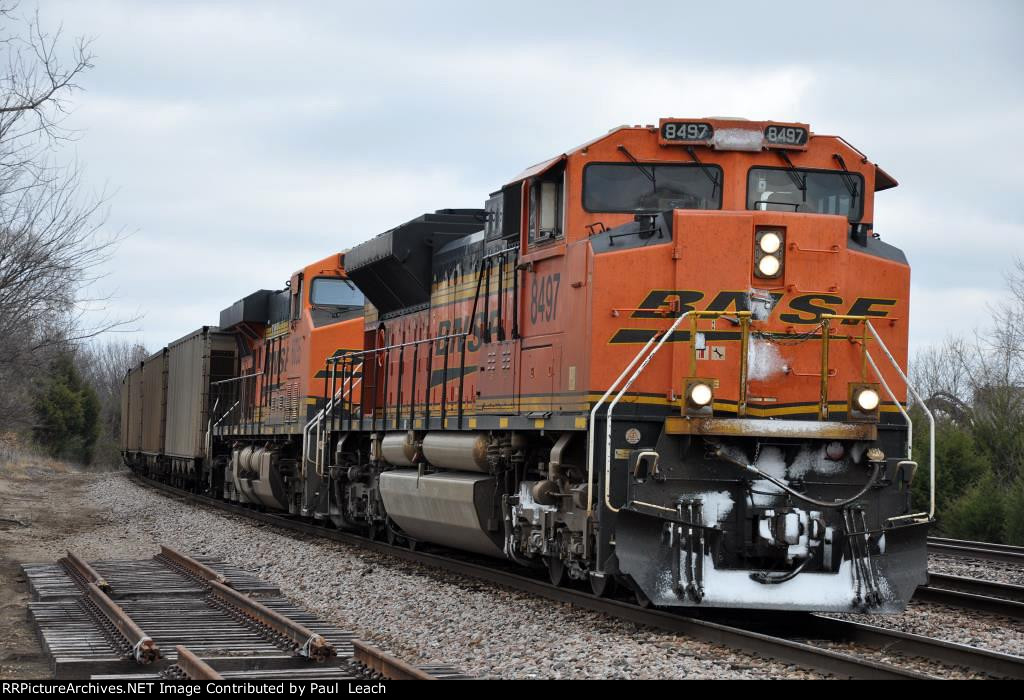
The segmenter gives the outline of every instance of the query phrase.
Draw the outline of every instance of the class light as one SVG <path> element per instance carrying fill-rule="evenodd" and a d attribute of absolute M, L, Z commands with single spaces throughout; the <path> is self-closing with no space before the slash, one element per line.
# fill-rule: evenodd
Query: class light
<path fill-rule="evenodd" d="M 758 242 L 761 250 L 767 254 L 774 254 L 781 248 L 782 240 L 780 236 L 774 232 L 765 232 L 760 238 Z"/>
<path fill-rule="evenodd" d="M 775 255 L 765 255 L 758 263 L 758 271 L 765 277 L 773 277 L 777 275 L 781 266 L 780 260 Z"/>
<path fill-rule="evenodd" d="M 712 389 L 709 385 L 702 383 L 696 383 L 691 386 L 689 393 L 689 401 L 696 406 L 702 407 L 706 406 L 711 402 L 713 395 Z"/>
<path fill-rule="evenodd" d="M 855 400 L 858 406 L 862 411 L 870 413 L 874 411 L 879 405 L 880 400 L 879 395 L 874 389 L 863 389 L 856 394 Z"/>

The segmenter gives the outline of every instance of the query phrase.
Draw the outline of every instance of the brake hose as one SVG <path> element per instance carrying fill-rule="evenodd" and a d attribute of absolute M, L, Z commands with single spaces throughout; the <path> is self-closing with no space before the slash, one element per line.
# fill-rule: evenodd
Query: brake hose
<path fill-rule="evenodd" d="M 750 573 L 750 578 L 759 583 L 769 585 L 781 584 L 794 578 L 804 569 L 811 560 L 810 558 L 806 558 L 795 568 L 792 571 L 776 574 L 766 571 Z"/>
<path fill-rule="evenodd" d="M 733 463 L 770 482 L 782 489 L 794 497 L 807 503 L 824 508 L 842 508 L 854 502 L 863 496 L 876 482 L 880 473 L 881 463 L 877 462 L 873 463 L 873 471 L 867 483 L 858 493 L 847 499 L 834 502 L 821 501 L 808 496 L 797 491 L 783 481 L 765 473 L 754 465 L 748 464 L 744 461 L 737 459 L 726 453 L 719 445 L 713 454 L 720 459 Z"/>

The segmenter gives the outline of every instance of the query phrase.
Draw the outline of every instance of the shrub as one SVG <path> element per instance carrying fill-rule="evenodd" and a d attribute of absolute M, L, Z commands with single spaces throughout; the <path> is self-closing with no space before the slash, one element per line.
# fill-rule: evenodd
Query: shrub
<path fill-rule="evenodd" d="M 52 362 L 51 371 L 34 402 L 35 423 L 33 434 L 35 441 L 53 457 L 78 461 L 89 465 L 93 460 L 100 431 L 100 403 L 95 390 L 83 380 L 75 365 L 74 358 L 68 353 L 62 353 Z"/>
<path fill-rule="evenodd" d="M 976 483 L 970 486 L 963 494 L 944 509 L 939 525 L 943 532 L 958 538 L 990 542 L 999 542 L 1003 540 L 1008 505 L 1010 498 L 1005 485 L 990 471 Z"/>
<path fill-rule="evenodd" d="M 1018 477 L 1008 491 L 1005 502 L 1005 543 L 1024 546 L 1024 477 Z"/>

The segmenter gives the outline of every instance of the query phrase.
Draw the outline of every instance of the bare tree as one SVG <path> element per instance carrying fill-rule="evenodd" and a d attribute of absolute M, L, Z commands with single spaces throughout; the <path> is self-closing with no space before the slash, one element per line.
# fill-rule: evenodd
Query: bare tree
<path fill-rule="evenodd" d="M 1024 474 L 1024 261 L 1018 259 L 1007 277 L 1008 298 L 990 310 L 990 323 L 988 327 L 975 332 L 972 338 L 950 338 L 937 347 L 925 349 L 916 355 L 912 368 L 915 380 L 923 389 L 930 407 L 949 418 L 958 428 L 969 429 L 977 447 L 987 453 L 999 478 L 1011 479 Z"/>
<path fill-rule="evenodd" d="M 27 403 L 30 383 L 48 365 L 54 349 L 79 342 L 121 325 L 118 320 L 84 321 L 93 317 L 101 300 L 89 296 L 120 236 L 104 230 L 104 196 L 86 193 L 78 165 L 59 160 L 60 144 L 77 135 L 63 125 L 72 97 L 80 88 L 77 80 L 94 65 L 88 39 L 65 41 L 61 27 L 51 34 L 43 29 L 38 15 L 20 18 L 15 4 L 0 5 L 0 385 L 0 425 L 23 425 L 28 418 Z"/>
<path fill-rule="evenodd" d="M 927 399 L 928 407 L 936 409 L 959 422 L 969 421 L 969 405 L 972 395 L 970 357 L 971 353 L 966 339 L 950 337 L 937 346 L 926 348 L 917 353 L 911 365 L 911 373 L 918 388 Z"/>
<path fill-rule="evenodd" d="M 82 347 L 78 354 L 78 365 L 85 379 L 97 393 L 102 409 L 104 421 L 104 429 L 108 435 L 116 439 L 119 434 L 121 417 L 121 384 L 128 370 L 140 363 L 148 354 L 144 346 L 121 338 L 94 341 Z"/>

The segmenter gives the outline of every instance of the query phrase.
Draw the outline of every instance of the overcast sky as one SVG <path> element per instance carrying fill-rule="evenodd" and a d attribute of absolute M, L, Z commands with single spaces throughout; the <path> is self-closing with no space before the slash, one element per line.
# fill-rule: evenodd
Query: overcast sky
<path fill-rule="evenodd" d="M 473 207 L 522 168 L 625 123 L 656 123 L 658 117 L 722 115 L 808 122 L 816 132 L 842 135 L 902 183 L 877 197 L 875 224 L 884 239 L 906 250 L 913 269 L 911 340 L 915 349 L 939 340 L 954 327 L 981 325 L 1003 289 L 1003 273 L 1024 248 L 1020 193 L 1024 153 L 1024 2 L 675 2 L 653 3 L 594 2 L 331 2 L 43 0 L 42 22 L 95 37 L 96 67 L 84 77 L 69 126 L 83 131 L 74 149 L 92 187 L 112 191 L 109 225 L 133 233 L 120 247 L 104 285 L 117 296 L 109 310 L 128 317 L 140 312 L 138 339 L 153 349 L 205 323 L 216 324 L 219 310 L 257 288 L 279 288 L 292 271 L 426 211 L 446 207 Z"/>

